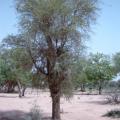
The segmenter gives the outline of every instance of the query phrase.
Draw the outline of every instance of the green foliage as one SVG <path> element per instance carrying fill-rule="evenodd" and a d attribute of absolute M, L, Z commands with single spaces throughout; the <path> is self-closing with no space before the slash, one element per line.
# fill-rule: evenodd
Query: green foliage
<path fill-rule="evenodd" d="M 95 84 L 99 91 L 99 93 L 100 95 L 103 88 L 107 81 L 112 80 L 115 75 L 114 73 L 114 69 L 111 63 L 109 56 L 99 53 L 95 54 L 90 54 L 90 56 L 88 60 L 88 66 L 86 70 L 86 72 L 88 79 L 89 80 L 93 83 Z"/>
<path fill-rule="evenodd" d="M 120 73 L 120 53 L 119 52 L 117 53 L 113 56 L 113 61 L 114 67 L 116 74 L 119 73 Z"/>
<path fill-rule="evenodd" d="M 86 38 L 87 38 L 89 30 L 90 30 L 90 24 L 95 22 L 96 18 L 96 12 L 98 9 L 98 4 L 97 0 L 59 0 L 61 1 L 55 0 L 27 0 L 23 1 L 19 0 L 16 0 L 16 4 L 17 12 L 20 13 L 20 25 L 22 32 L 22 34 L 25 34 L 25 43 L 23 39 L 21 40 L 24 44 L 28 44 L 27 46 L 30 46 L 33 53 L 36 57 L 38 52 L 37 52 L 35 48 L 41 45 L 41 42 L 46 48 L 46 39 L 48 35 L 51 38 L 53 43 L 57 45 L 56 47 L 60 47 L 61 45 L 64 47 L 64 51 L 68 51 L 72 52 L 76 54 L 82 50 L 84 45 L 83 45 Z M 21 44 L 22 43 L 18 42 L 19 41 L 18 39 L 17 43 Z M 20 37 L 15 37 L 18 38 Z"/>
<path fill-rule="evenodd" d="M 77 61 L 73 64 L 73 66 L 74 68 L 72 72 L 73 72 L 73 82 L 74 86 L 76 89 L 80 87 L 82 84 L 86 84 L 88 81 L 88 79 L 85 71 L 87 67 L 87 62 L 86 58 L 82 57 Z"/>
<path fill-rule="evenodd" d="M 4 82 L 6 80 L 13 80 L 15 75 L 14 72 L 14 68 L 12 64 L 8 61 L 2 58 L 0 60 L 0 82 Z"/>
<path fill-rule="evenodd" d="M 61 22 L 60 19 L 61 19 L 60 17 L 64 16 L 69 24 L 69 26 L 63 31 L 66 32 L 67 32 L 80 26 L 80 28 L 84 29 L 88 29 L 89 25 L 89 23 L 95 21 L 96 17 L 95 15 L 96 15 L 97 4 L 97 0 L 58 0 L 26 0 L 22 1 L 20 0 L 16 0 L 16 6 L 17 10 L 21 15 L 20 25 L 24 27 L 24 29 L 30 30 L 32 28 L 29 26 L 32 26 L 34 32 L 35 29 L 39 29 L 39 26 L 37 26 L 39 20 L 42 25 L 44 24 L 42 27 L 47 29 L 47 25 L 50 19 L 51 25 L 52 25 L 54 21 L 57 21 L 57 26 L 56 26 L 51 30 L 53 31 L 46 30 L 48 31 L 55 35 L 59 35 L 60 36 L 62 31 L 59 28 L 61 27 L 59 23 Z M 48 21 L 47 20 L 47 18 L 49 18 Z M 43 20 L 45 20 L 46 18 L 46 21 Z M 45 21 L 45 24 L 44 23 Z"/>
<path fill-rule="evenodd" d="M 65 97 L 68 101 L 71 97 L 72 99 L 73 93 L 73 84 L 71 80 L 72 79 L 69 79 L 65 81 L 64 80 L 61 86 L 61 96 Z"/>
<path fill-rule="evenodd" d="M 20 80 L 21 84 L 25 85 L 29 85 L 30 84 L 31 74 L 29 69 L 28 71 L 28 64 L 30 67 L 30 62 L 28 60 L 29 60 L 27 56 L 24 51 L 24 54 L 22 50 L 23 49 L 4 49 L 6 50 L 2 51 L 1 55 L 0 64 L 0 81 L 4 83 L 7 80 L 13 80 L 11 81 L 15 80 L 14 81 Z M 27 57 L 27 59 L 25 58 Z"/>
<path fill-rule="evenodd" d="M 86 70 L 86 74 L 87 74 L 89 80 L 94 81 L 99 81 L 112 80 L 112 79 L 114 75 L 113 66 L 111 64 L 109 56 L 103 55 L 105 54 L 98 53 L 96 54 L 91 54 L 89 59 L 88 62 L 89 60 L 89 65 Z"/>

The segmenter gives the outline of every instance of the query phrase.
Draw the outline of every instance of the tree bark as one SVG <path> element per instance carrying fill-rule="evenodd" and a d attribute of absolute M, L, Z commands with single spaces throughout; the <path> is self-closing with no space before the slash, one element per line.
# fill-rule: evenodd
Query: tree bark
<path fill-rule="evenodd" d="M 25 96 L 25 92 L 26 88 L 25 85 L 22 89 L 22 96 Z"/>
<path fill-rule="evenodd" d="M 21 88 L 18 87 L 19 93 L 19 97 L 21 98 L 22 97 L 22 93 Z"/>
<path fill-rule="evenodd" d="M 60 120 L 61 119 L 60 116 L 60 94 L 59 93 L 53 94 L 52 94 L 51 98 L 52 96 L 52 119 L 55 120 Z"/>
<path fill-rule="evenodd" d="M 103 94 L 102 93 L 102 88 L 103 87 L 99 86 L 99 95 Z"/>
<path fill-rule="evenodd" d="M 83 82 L 81 85 L 81 92 L 85 92 L 85 86 Z"/>
<path fill-rule="evenodd" d="M 55 81 L 53 82 L 52 80 L 52 84 L 49 84 L 50 94 L 51 92 L 52 104 L 52 120 L 61 120 L 60 113 L 60 89 L 61 91 L 60 85 L 58 81 L 57 82 Z"/>
<path fill-rule="evenodd" d="M 99 83 L 98 87 L 99 95 L 103 94 L 102 93 L 103 83 L 104 82 L 100 80 Z"/>
<path fill-rule="evenodd" d="M 18 88 L 19 96 L 21 99 L 22 95 L 22 91 L 21 84 L 19 80 L 17 80 Z"/>

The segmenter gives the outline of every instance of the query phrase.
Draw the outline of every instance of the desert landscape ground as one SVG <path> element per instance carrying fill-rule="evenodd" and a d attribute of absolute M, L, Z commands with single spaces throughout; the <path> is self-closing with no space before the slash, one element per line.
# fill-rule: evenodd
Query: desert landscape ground
<path fill-rule="evenodd" d="M 40 92 L 33 91 L 31 92 L 27 92 L 25 97 L 20 99 L 18 96 L 18 94 L 5 94 L 1 93 L 0 96 L 0 120 L 25 120 L 26 116 L 28 116 L 31 108 L 33 107 L 31 106 L 37 105 L 39 106 L 44 120 L 50 120 L 51 114 L 51 99 L 49 93 L 50 92 L 46 92 L 38 91 Z M 120 107 L 120 105 L 105 104 L 106 100 L 105 101 L 105 96 L 101 95 L 82 95 L 79 93 L 75 93 L 73 97 L 68 101 L 63 98 L 61 100 L 61 114 L 62 120 L 112 120 L 112 119 L 107 117 L 103 117 L 104 114 L 113 109 L 116 109 Z M 117 120 L 119 119 L 115 119 L 113 120 Z"/>

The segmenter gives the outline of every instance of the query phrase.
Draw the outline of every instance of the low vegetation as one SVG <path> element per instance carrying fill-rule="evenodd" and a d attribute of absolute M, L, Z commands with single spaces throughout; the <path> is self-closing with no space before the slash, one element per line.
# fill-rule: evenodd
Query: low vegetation
<path fill-rule="evenodd" d="M 42 120 L 42 114 L 40 109 L 39 106 L 38 106 L 35 104 L 34 104 L 30 111 L 30 115 L 29 113 L 31 119 L 29 120 Z"/>
<path fill-rule="evenodd" d="M 108 112 L 103 116 L 107 117 L 116 118 L 120 118 L 120 110 L 116 109 L 117 110 L 112 110 Z"/>

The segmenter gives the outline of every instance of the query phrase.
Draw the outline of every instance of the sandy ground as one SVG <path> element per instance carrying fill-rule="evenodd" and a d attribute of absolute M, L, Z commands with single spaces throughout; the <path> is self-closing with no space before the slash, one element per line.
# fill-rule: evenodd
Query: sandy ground
<path fill-rule="evenodd" d="M 62 120 L 112 120 L 112 119 L 105 117 L 102 116 L 106 113 L 106 112 L 112 110 L 110 109 L 120 108 L 120 105 L 116 105 L 104 104 L 105 98 L 104 96 L 94 95 L 81 95 L 78 93 L 76 94 L 75 94 L 71 100 L 67 101 L 63 98 L 61 100 L 61 112 Z M 36 104 L 40 106 L 41 111 L 44 117 L 45 116 L 47 117 L 43 119 L 45 120 L 49 120 L 48 119 L 51 115 L 51 100 L 50 96 L 48 92 L 42 92 L 36 93 L 35 91 L 33 92 L 29 92 L 31 91 L 27 92 L 26 97 L 20 99 L 17 94 L 0 94 L 0 120 L 24 120 L 24 117 L 27 116 L 32 106 Z M 113 120 L 117 120 L 119 119 L 115 119 Z"/>

